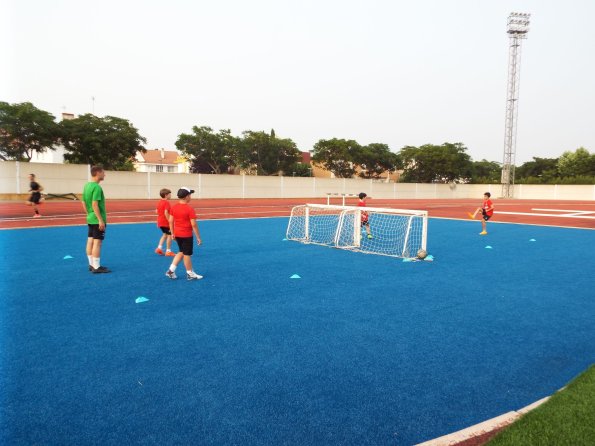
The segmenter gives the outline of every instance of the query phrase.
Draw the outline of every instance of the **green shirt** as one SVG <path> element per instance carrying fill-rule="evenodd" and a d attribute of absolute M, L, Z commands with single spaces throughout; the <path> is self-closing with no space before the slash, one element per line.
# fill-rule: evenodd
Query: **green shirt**
<path fill-rule="evenodd" d="M 99 224 L 98 219 L 93 210 L 93 206 L 92 205 L 93 201 L 97 201 L 100 213 L 105 224 L 107 221 L 105 207 L 105 199 L 103 191 L 100 185 L 96 182 L 88 182 L 84 187 L 82 197 L 82 199 L 85 204 L 87 212 L 87 224 Z"/>

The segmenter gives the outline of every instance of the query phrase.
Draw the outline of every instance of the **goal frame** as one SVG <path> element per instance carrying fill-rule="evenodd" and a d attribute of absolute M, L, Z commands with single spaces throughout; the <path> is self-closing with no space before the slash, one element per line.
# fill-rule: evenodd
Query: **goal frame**
<path fill-rule="evenodd" d="M 411 233 L 413 218 L 421 218 L 421 241 L 419 249 L 427 250 L 427 234 L 428 212 L 419 210 L 350 206 L 330 205 L 308 203 L 303 205 L 293 206 L 286 232 L 286 239 L 308 244 L 315 244 L 351 250 L 371 254 L 395 257 L 405 257 Z M 402 242 L 402 248 L 399 254 L 390 254 L 362 249 L 361 228 L 361 218 L 362 212 L 394 215 L 404 217 L 409 217 L 406 230 Z M 328 211 L 331 217 L 333 210 L 338 219 L 332 241 L 321 241 L 313 240 L 310 236 L 310 219 L 312 210 Z M 352 224 L 353 236 L 352 243 L 342 243 L 341 237 L 342 231 L 346 224 Z M 304 218 L 302 236 L 295 236 L 290 232 L 298 224 L 294 221 L 299 218 Z M 349 215 L 353 215 L 353 222 L 346 223 Z M 299 214 L 302 209 L 303 213 Z"/>

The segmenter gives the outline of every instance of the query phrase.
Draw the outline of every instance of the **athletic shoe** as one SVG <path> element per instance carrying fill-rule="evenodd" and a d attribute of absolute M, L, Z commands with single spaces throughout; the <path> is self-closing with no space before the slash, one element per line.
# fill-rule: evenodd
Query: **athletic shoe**
<path fill-rule="evenodd" d="M 373 239 L 373 238 L 372 234 L 368 234 L 367 237 L 369 239 Z"/>
<path fill-rule="evenodd" d="M 485 231 L 483 231 L 478 234 L 480 235 L 485 235 L 489 234 Z"/>
<path fill-rule="evenodd" d="M 159 255 L 164 255 L 164 254 L 161 248 L 157 248 L 156 250 L 155 248 L 155 253 Z"/>
<path fill-rule="evenodd" d="M 36 214 L 32 217 L 34 218 L 38 218 L 42 217 L 41 214 Z"/>
<path fill-rule="evenodd" d="M 176 273 L 170 270 L 167 270 L 165 274 L 166 276 L 167 277 L 173 280 L 173 279 L 177 279 Z"/>
<path fill-rule="evenodd" d="M 474 219 L 475 218 L 473 214 L 469 213 L 466 214 L 468 215 L 470 219 Z"/>
<path fill-rule="evenodd" d="M 174 257 L 177 255 L 175 253 L 171 251 L 167 251 L 165 254 L 165 256 L 169 256 Z"/>
<path fill-rule="evenodd" d="M 88 269 L 89 269 L 90 272 L 93 272 L 94 270 L 93 266 L 89 265 Z"/>
<path fill-rule="evenodd" d="M 109 273 L 111 272 L 107 267 L 103 266 L 99 266 L 98 268 L 94 268 L 92 272 L 95 274 L 104 273 Z"/>
<path fill-rule="evenodd" d="M 203 279 L 203 276 L 199 275 L 192 271 L 188 272 L 187 273 L 187 280 L 198 280 Z"/>

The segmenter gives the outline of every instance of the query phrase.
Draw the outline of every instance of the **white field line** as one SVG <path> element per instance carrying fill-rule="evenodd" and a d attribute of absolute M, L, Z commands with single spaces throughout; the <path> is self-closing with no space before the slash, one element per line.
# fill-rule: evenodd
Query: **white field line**
<path fill-rule="evenodd" d="M 595 212 L 588 212 L 584 211 L 584 213 L 579 215 L 579 214 L 574 213 L 560 214 L 540 213 L 516 212 L 495 211 L 494 213 L 496 214 L 517 215 L 532 216 L 547 217 L 568 218 L 591 219 L 595 219 L 595 215 L 592 216 L 583 214 L 586 213 L 592 214 Z M 554 210 L 561 212 L 571 212 L 573 211 L 568 211 Z M 582 210 L 578 212 L 583 212 Z"/>

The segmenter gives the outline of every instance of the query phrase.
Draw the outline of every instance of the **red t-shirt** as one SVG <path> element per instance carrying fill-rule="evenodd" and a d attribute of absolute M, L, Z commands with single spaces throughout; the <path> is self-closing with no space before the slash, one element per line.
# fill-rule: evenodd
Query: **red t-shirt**
<path fill-rule="evenodd" d="M 368 218 L 368 213 L 364 211 L 362 211 L 361 214 L 361 221 L 363 222 L 367 222 L 369 217 Z M 366 207 L 366 205 L 365 201 L 359 201 L 358 204 L 359 207 Z"/>
<path fill-rule="evenodd" d="M 165 215 L 165 211 L 170 211 L 171 207 L 170 203 L 167 199 L 163 199 L 158 202 L 157 209 L 157 215 L 158 213 L 157 222 L 157 227 L 169 227 L 169 222 Z"/>
<path fill-rule="evenodd" d="M 492 201 L 488 199 L 489 200 L 485 200 L 483 203 L 482 209 L 485 211 L 486 215 L 491 216 L 493 215 L 493 205 Z M 490 209 L 489 211 L 487 210 Z"/>
<path fill-rule="evenodd" d="M 173 217 L 174 221 L 174 237 L 192 237 L 193 233 L 192 229 L 191 220 L 196 219 L 195 209 L 186 203 L 178 203 L 171 207 L 170 213 Z"/>

